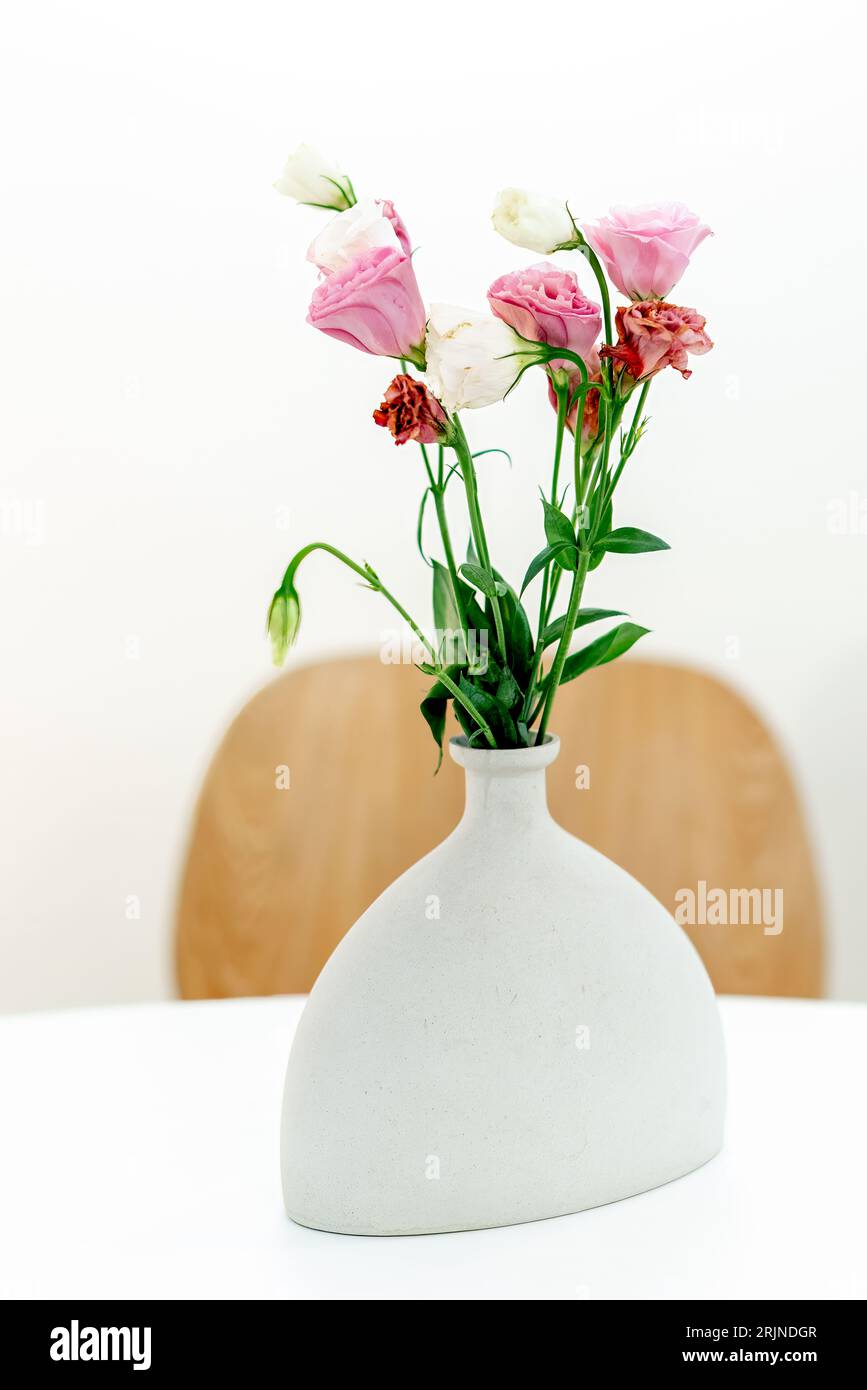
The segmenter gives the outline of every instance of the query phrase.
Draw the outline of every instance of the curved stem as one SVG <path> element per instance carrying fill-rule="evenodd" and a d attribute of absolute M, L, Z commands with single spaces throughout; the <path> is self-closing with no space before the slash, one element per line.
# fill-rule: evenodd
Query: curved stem
<path fill-rule="evenodd" d="M 606 343 L 611 344 L 612 340 L 612 324 L 610 298 L 607 282 L 599 260 L 595 252 L 582 236 L 583 243 L 579 248 L 581 253 L 589 263 L 596 279 L 602 301 L 603 316 L 605 331 Z"/>
<path fill-rule="evenodd" d="M 430 485 L 433 489 L 436 486 L 428 455 L 427 450 L 424 444 L 420 442 L 419 446 L 424 462 Z"/>
<path fill-rule="evenodd" d="M 438 444 L 437 471 L 435 479 L 426 446 L 420 442 L 420 448 L 434 501 L 441 538 L 448 568 L 456 607 L 461 628 L 465 657 L 469 652 L 469 627 L 463 597 L 459 587 L 457 571 L 451 541 L 444 501 L 443 458 L 444 452 L 442 444 Z"/>
<path fill-rule="evenodd" d="M 324 551 L 337 559 L 364 579 L 369 587 L 383 596 L 407 623 L 436 663 L 437 655 L 435 648 L 406 610 L 385 586 L 373 570 L 368 566 L 361 566 L 340 550 L 326 542 L 318 541 L 310 543 L 297 552 L 290 562 L 284 574 L 282 587 L 294 587 L 294 577 L 302 561 L 310 554 L 318 550 Z"/>
<path fill-rule="evenodd" d="M 441 537 L 459 619 L 463 635 L 465 654 L 469 652 L 469 635 L 468 620 L 464 601 L 460 586 L 451 540 L 445 505 L 444 490 L 441 486 L 432 485 L 432 492 L 440 530 Z"/>
<path fill-rule="evenodd" d="M 406 610 L 382 583 L 377 579 L 375 588 L 395 609 L 404 619 L 427 650 L 433 657 L 434 661 L 438 660 L 435 648 Z"/>

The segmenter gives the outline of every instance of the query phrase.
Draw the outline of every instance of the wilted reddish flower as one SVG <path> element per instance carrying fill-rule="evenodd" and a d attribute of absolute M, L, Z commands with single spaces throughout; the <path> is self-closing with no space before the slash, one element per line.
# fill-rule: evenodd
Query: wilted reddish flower
<path fill-rule="evenodd" d="M 600 395 L 599 390 L 588 390 L 584 406 L 582 437 L 583 443 L 590 443 L 597 435 L 599 428 L 599 417 Z M 582 383 L 582 378 L 578 369 L 574 368 L 567 371 L 568 381 L 569 399 L 574 401 L 566 416 L 566 424 L 570 432 L 574 435 L 580 409 L 580 398 L 575 395 Z M 586 363 L 590 382 L 601 381 L 599 353 L 593 348 L 588 356 Z M 552 382 L 549 376 L 548 383 L 549 399 L 554 409 L 558 407 L 557 396 Z"/>
<path fill-rule="evenodd" d="M 603 346 L 599 354 L 622 364 L 623 368 L 637 381 L 648 378 L 668 366 L 672 366 L 686 378 L 692 374 L 688 366 L 688 354 L 700 355 L 710 350 L 714 345 L 704 330 L 706 319 L 693 309 L 676 306 L 664 301 L 649 300 L 637 302 L 617 309 L 616 320 L 619 341 L 615 346 Z"/>
<path fill-rule="evenodd" d="M 442 406 L 423 383 L 405 374 L 397 374 L 387 389 L 381 406 L 373 412 L 373 419 L 378 425 L 389 428 L 398 445 L 412 440 L 425 444 L 443 441 L 447 435 L 448 418 Z"/>

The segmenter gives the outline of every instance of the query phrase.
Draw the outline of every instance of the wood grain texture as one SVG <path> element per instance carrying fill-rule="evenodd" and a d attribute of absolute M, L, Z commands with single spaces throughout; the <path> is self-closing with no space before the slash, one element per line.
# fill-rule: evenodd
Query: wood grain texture
<path fill-rule="evenodd" d="M 417 707 L 428 681 L 411 666 L 385 666 L 374 657 L 359 657 L 298 668 L 272 681 L 239 713 L 213 759 L 195 813 L 177 913 L 176 958 L 181 994 L 189 999 L 308 991 L 339 938 L 389 883 L 445 836 L 461 817 L 463 775 L 447 756 L 435 778 L 436 750 Z M 677 890 L 686 888 L 783 889 L 783 932 L 766 936 L 761 924 L 692 926 L 687 929 L 720 992 L 813 996 L 822 993 L 822 914 L 808 839 L 789 772 L 768 730 L 740 697 L 717 680 L 685 668 L 624 659 L 584 676 L 560 690 L 554 722 L 563 751 L 549 772 L 549 799 L 554 818 L 635 875 L 673 912 Z M 281 765 L 289 768 L 289 789 L 276 786 Z"/>

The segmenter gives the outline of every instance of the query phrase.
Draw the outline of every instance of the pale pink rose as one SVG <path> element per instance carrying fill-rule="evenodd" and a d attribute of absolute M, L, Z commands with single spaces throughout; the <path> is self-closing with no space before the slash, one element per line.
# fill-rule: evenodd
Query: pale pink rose
<path fill-rule="evenodd" d="M 488 299 L 492 311 L 524 338 L 568 349 L 586 360 L 601 329 L 601 312 L 599 306 L 583 296 L 574 274 L 546 262 L 541 262 L 526 269 L 504 275 L 489 286 Z"/>
<path fill-rule="evenodd" d="M 426 315 L 410 258 L 397 248 L 376 246 L 360 255 L 345 268 L 327 276 L 313 292 L 307 322 L 327 334 L 371 354 L 408 359 L 423 367 Z"/>
<path fill-rule="evenodd" d="M 582 439 L 585 444 L 595 439 L 599 429 L 600 394 L 598 390 L 589 390 L 586 395 L 582 424 Z M 580 399 L 576 394 L 582 383 L 582 378 L 578 368 L 567 368 L 569 398 L 572 403 L 565 418 L 567 427 L 574 436 L 577 425 L 580 406 Z M 585 360 L 589 381 L 601 382 L 601 366 L 599 354 L 594 347 Z M 548 382 L 549 401 L 556 412 L 558 406 L 557 396 L 549 375 Z"/>
<path fill-rule="evenodd" d="M 669 202 L 630 208 L 619 206 L 612 208 L 609 215 L 595 224 L 585 224 L 584 229 L 587 240 L 603 261 L 613 283 L 622 293 L 635 300 L 664 299 L 681 278 L 695 249 L 712 232 L 683 203 Z"/>
<path fill-rule="evenodd" d="M 340 212 L 325 225 L 308 248 L 307 259 L 316 265 L 323 274 L 331 274 L 346 268 L 355 258 L 376 246 L 383 246 L 401 250 L 408 255 L 412 252 L 406 227 L 390 201 L 367 198 Z"/>
<path fill-rule="evenodd" d="M 403 220 L 397 212 L 392 201 L 386 200 L 377 200 L 384 216 L 389 220 L 405 254 L 410 255 L 412 251 L 412 247 L 410 237 Z"/>
<path fill-rule="evenodd" d="M 624 370 L 637 381 L 646 379 L 669 365 L 687 378 L 692 374 L 688 366 L 688 354 L 699 355 L 707 353 L 714 345 L 705 331 L 706 319 L 693 309 L 676 306 L 657 299 L 618 308 L 616 315 L 618 344 L 601 348 L 600 355 L 621 364 Z"/>

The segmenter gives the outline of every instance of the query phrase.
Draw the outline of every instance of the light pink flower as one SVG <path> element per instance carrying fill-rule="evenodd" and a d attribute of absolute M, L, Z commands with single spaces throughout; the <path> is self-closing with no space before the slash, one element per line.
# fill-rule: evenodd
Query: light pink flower
<path fill-rule="evenodd" d="M 597 435 L 599 427 L 600 394 L 598 390 L 588 390 L 584 406 L 582 439 L 585 444 L 590 443 Z M 582 383 L 582 378 L 578 368 L 568 367 L 567 372 L 570 401 L 574 402 L 568 411 L 566 418 L 567 429 L 574 435 L 577 426 L 580 404 L 580 399 L 576 394 Z M 585 360 L 589 381 L 601 381 L 601 367 L 599 354 L 594 347 Z M 549 375 L 548 382 L 549 401 L 556 412 L 559 405 L 553 383 Z"/>
<path fill-rule="evenodd" d="M 313 292 L 307 322 L 327 334 L 371 354 L 408 359 L 423 367 L 426 316 L 410 258 L 398 249 L 376 245 L 359 256 L 343 269 L 327 276 Z"/>
<path fill-rule="evenodd" d="M 412 251 L 411 241 L 406 227 L 402 219 L 396 210 L 392 201 L 386 199 L 377 200 L 383 214 L 390 222 L 405 254 L 410 255 Z"/>
<path fill-rule="evenodd" d="M 376 246 L 383 246 L 401 250 L 409 256 L 411 247 L 406 227 L 390 201 L 368 198 L 360 201 L 335 216 L 323 227 L 308 249 L 307 259 L 315 264 L 323 274 L 330 274 L 344 269 L 358 256 Z"/>
<path fill-rule="evenodd" d="M 601 355 L 621 364 L 624 370 L 637 381 L 648 378 L 669 365 L 687 378 L 692 374 L 688 366 L 688 353 L 699 355 L 707 353 L 714 345 L 705 331 L 706 319 L 693 309 L 676 306 L 662 301 L 650 300 L 618 308 L 616 315 L 618 344 L 601 348 Z"/>
<path fill-rule="evenodd" d="M 595 224 L 585 224 L 584 229 L 587 240 L 603 261 L 613 283 L 622 293 L 635 300 L 664 299 L 681 278 L 695 249 L 712 231 L 681 203 L 669 202 L 630 208 L 619 206 L 612 208 L 609 215 Z"/>
<path fill-rule="evenodd" d="M 488 300 L 493 312 L 525 338 L 568 349 L 586 360 L 601 329 L 601 309 L 582 294 L 575 274 L 545 262 L 541 262 L 526 269 L 504 275 L 493 283 L 488 292 Z"/>

